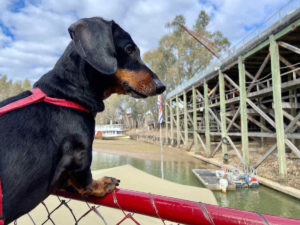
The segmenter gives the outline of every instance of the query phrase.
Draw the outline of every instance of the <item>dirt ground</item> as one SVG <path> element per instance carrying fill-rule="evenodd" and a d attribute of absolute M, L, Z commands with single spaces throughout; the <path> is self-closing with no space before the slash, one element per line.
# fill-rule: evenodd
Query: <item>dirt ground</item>
<path fill-rule="evenodd" d="M 286 153 L 286 158 L 287 170 L 288 174 L 286 179 L 282 180 L 279 175 L 279 170 L 277 158 L 277 151 L 275 150 L 272 154 L 268 156 L 263 163 L 259 166 L 257 170 L 257 174 L 262 177 L 275 181 L 294 188 L 300 189 L 300 159 L 296 157 L 293 153 Z M 261 146 L 257 143 L 251 142 L 249 143 L 250 165 L 254 165 L 266 152 L 271 147 L 271 143 Z M 240 166 L 239 159 L 232 148 L 228 145 L 229 164 L 238 168 Z M 150 136 L 154 136 L 159 137 L 159 131 L 155 130 L 145 132 L 137 131 L 133 131 L 127 132 L 131 135 L 135 135 L 137 134 L 141 136 L 145 135 Z M 186 149 L 182 146 L 181 148 L 174 148 L 176 147 L 169 148 L 182 153 L 186 153 L 188 151 L 193 151 L 193 149 Z M 220 149 L 213 158 L 218 160 L 221 164 L 222 160 L 222 153 Z M 203 149 L 201 148 L 201 144 L 199 144 L 200 150 L 200 155 L 206 156 Z M 214 143 L 212 150 L 216 147 L 218 143 Z M 162 134 L 164 138 L 165 132 L 163 129 Z M 139 139 L 146 141 L 147 138 L 141 138 Z M 236 148 L 240 149 L 239 144 Z M 186 155 L 187 158 L 191 156 Z M 159 148 L 158 144 L 155 145 Z"/>

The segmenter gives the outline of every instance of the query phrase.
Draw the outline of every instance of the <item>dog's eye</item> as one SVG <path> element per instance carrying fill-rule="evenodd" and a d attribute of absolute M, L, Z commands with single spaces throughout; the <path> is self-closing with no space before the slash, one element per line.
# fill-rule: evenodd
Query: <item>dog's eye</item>
<path fill-rule="evenodd" d="M 134 52 L 135 48 L 135 46 L 131 44 L 128 44 L 125 48 L 125 52 L 130 55 L 131 54 Z"/>

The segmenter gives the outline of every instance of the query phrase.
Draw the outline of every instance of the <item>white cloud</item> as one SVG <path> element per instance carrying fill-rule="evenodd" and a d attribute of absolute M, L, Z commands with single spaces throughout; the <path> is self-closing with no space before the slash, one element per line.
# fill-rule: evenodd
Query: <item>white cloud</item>
<path fill-rule="evenodd" d="M 192 27 L 201 9 L 205 10 L 213 17 L 209 29 L 216 30 L 221 30 L 231 41 L 235 41 L 246 33 L 246 26 L 252 26 L 260 23 L 282 5 L 282 1 L 278 0 L 257 0 L 253 1 L 231 0 L 222 1 L 216 0 L 209 1 L 189 0 L 169 0 L 163 1 L 159 0 L 119 1 L 93 0 L 80 0 L 76 1 L 70 0 L 36 0 L 25 0 L 25 7 L 14 11 L 10 11 L 12 2 L 5 0 L 0 0 L 0 74 L 6 74 L 11 79 L 23 79 L 25 78 L 36 79 L 48 71 L 55 63 L 64 50 L 70 40 L 67 28 L 78 19 L 84 17 L 101 16 L 107 19 L 113 19 L 132 35 L 133 39 L 141 49 L 142 53 L 156 47 L 161 36 L 169 31 L 165 28 L 165 24 L 173 19 L 176 15 L 181 14 L 185 16 L 188 26 Z M 14 36 L 13 40 L 10 36 L 5 35 L 1 28 L 2 23 Z"/>

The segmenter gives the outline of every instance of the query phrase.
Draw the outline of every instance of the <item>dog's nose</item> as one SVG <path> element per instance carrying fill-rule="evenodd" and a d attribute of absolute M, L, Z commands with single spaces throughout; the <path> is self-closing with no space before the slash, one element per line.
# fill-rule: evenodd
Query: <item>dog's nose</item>
<path fill-rule="evenodd" d="M 157 80 L 155 81 L 156 85 L 156 94 L 160 94 L 164 92 L 166 88 L 163 83 L 159 80 Z"/>

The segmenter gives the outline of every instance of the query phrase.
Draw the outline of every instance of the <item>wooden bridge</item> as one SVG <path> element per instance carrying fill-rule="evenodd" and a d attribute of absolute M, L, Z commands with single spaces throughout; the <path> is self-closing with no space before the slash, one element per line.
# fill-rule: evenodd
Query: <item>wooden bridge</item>
<path fill-rule="evenodd" d="M 195 153 L 200 153 L 208 157 L 213 157 L 221 149 L 224 162 L 228 161 L 228 149 L 233 149 L 236 155 L 243 164 L 256 168 L 272 153 L 277 150 L 277 154 L 280 177 L 285 178 L 287 174 L 286 157 L 286 151 L 291 151 L 300 159 L 300 101 L 300 8 L 294 8 L 272 25 L 241 46 L 221 62 L 213 65 L 203 72 L 197 75 L 168 94 L 165 103 L 166 138 L 171 145 L 183 145 L 187 148 L 192 147 Z M 250 163 L 249 142 L 268 147 L 263 156 L 255 162 Z"/>

